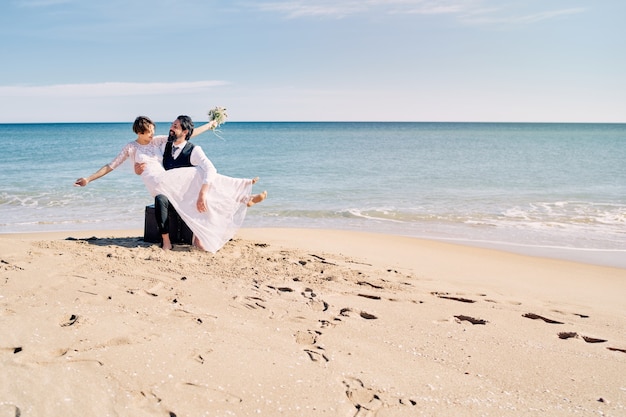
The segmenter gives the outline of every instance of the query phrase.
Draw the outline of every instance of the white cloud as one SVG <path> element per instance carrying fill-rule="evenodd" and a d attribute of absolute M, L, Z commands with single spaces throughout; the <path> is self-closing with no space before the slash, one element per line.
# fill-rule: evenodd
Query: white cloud
<path fill-rule="evenodd" d="M 557 10 L 535 10 L 539 8 L 544 8 L 546 5 L 534 6 L 534 10 L 514 10 L 501 3 L 490 0 L 370 0 L 336 2 L 336 0 L 319 0 L 313 3 L 307 0 L 286 0 L 262 3 L 257 6 L 262 11 L 279 13 L 290 19 L 308 17 L 322 17 L 343 18 L 350 15 L 370 13 L 385 14 L 417 14 L 426 15 L 445 14 L 457 16 L 461 22 L 477 24 L 522 23 L 533 23 L 562 16 L 585 12 L 585 8 L 569 8 Z M 533 5 L 528 5 L 527 9 L 533 9 Z"/>
<path fill-rule="evenodd" d="M 476 24 L 529 24 L 564 16 L 582 13 L 587 10 L 583 8 L 571 8 L 569 9 L 555 10 L 526 14 L 520 14 L 496 15 L 491 11 L 483 13 L 476 13 L 462 17 L 464 22 Z"/>
<path fill-rule="evenodd" d="M 388 14 L 411 13 L 421 13 L 428 14 L 457 12 L 466 7 L 469 1 L 459 2 L 458 0 L 444 1 L 402 0 L 393 0 L 345 1 L 341 2 L 320 0 L 313 3 L 306 0 L 289 0 L 287 1 L 273 1 L 259 4 L 258 8 L 264 11 L 284 14 L 288 18 L 297 18 L 309 16 L 323 16 L 341 18 L 350 15 L 372 12 L 380 12 Z"/>
<path fill-rule="evenodd" d="M 74 2 L 71 0 L 22 0 L 15 3 L 18 7 L 26 7 L 30 8 L 39 7 L 47 7 L 59 5 L 64 4 L 68 4 Z"/>
<path fill-rule="evenodd" d="M 215 106 L 224 104 L 217 101 L 232 84 L 217 80 L 191 82 L 151 83 L 110 82 L 84 84 L 62 84 L 38 86 L 0 86 L 0 123 L 59 122 L 96 122 L 123 121 L 141 114 L 147 114 L 155 120 L 167 120 L 178 114 L 188 114 L 195 119 L 206 118 L 206 111 Z"/>
<path fill-rule="evenodd" d="M 212 81 L 181 82 L 163 83 L 140 83 L 118 82 L 109 82 L 85 84 L 63 84 L 39 86 L 0 86 L 0 97 L 70 97 L 74 98 L 89 97 L 117 97 L 140 96 L 149 96 L 166 94 L 171 95 L 177 95 L 195 93 L 215 87 L 229 84 L 228 82 L 212 80 Z"/>
<path fill-rule="evenodd" d="M 291 1 L 287 2 L 272 2 L 259 4 L 257 7 L 263 11 L 272 12 L 277 12 L 286 15 L 287 18 L 297 18 L 309 16 L 323 16 L 339 18 L 355 13 L 359 13 L 363 11 L 363 3 L 345 2 L 341 4 L 337 4 L 334 2 L 320 2 L 313 4 L 302 1 Z"/>

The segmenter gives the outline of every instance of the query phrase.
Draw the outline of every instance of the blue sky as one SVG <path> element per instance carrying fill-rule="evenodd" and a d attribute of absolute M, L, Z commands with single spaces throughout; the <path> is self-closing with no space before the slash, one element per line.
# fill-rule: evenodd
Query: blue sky
<path fill-rule="evenodd" d="M 131 121 L 141 113 L 160 121 L 170 121 L 183 112 L 201 121 L 213 106 L 226 106 L 232 121 L 437 121 L 626 122 L 626 0 L 386 0 L 300 0 L 247 1 L 173 0 L 4 0 L 0 21 L 0 122 L 64 122 Z"/>

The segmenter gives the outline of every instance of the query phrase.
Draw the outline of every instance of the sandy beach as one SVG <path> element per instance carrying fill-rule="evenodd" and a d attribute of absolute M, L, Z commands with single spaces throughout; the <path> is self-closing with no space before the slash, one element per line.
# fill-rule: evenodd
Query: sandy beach
<path fill-rule="evenodd" d="M 0 235 L 0 362 L 0 417 L 33 416 L 322 416 L 626 416 L 626 269 L 525 256 L 492 250 L 396 236 L 343 231 L 303 229 L 244 229 L 215 255 L 180 245 L 168 253 L 142 240 L 142 231 L 109 231 Z"/>

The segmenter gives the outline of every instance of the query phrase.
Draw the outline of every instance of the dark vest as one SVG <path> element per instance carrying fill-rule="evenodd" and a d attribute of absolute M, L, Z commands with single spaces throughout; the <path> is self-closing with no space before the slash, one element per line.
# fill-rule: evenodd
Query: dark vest
<path fill-rule="evenodd" d="M 188 141 L 187 141 L 185 145 L 179 155 L 177 159 L 172 158 L 172 142 L 167 142 L 164 152 L 163 159 L 163 165 L 165 170 L 183 167 L 189 167 L 193 166 L 191 163 L 191 156 L 194 144 Z"/>

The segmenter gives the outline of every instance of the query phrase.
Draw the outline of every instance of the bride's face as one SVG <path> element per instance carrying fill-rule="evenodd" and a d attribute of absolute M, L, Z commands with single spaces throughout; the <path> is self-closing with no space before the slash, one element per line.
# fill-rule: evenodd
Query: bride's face
<path fill-rule="evenodd" d="M 138 135 L 141 141 L 145 143 L 148 143 L 152 141 L 153 137 L 154 137 L 155 129 L 154 125 L 150 125 L 146 131 L 145 132 Z"/>

